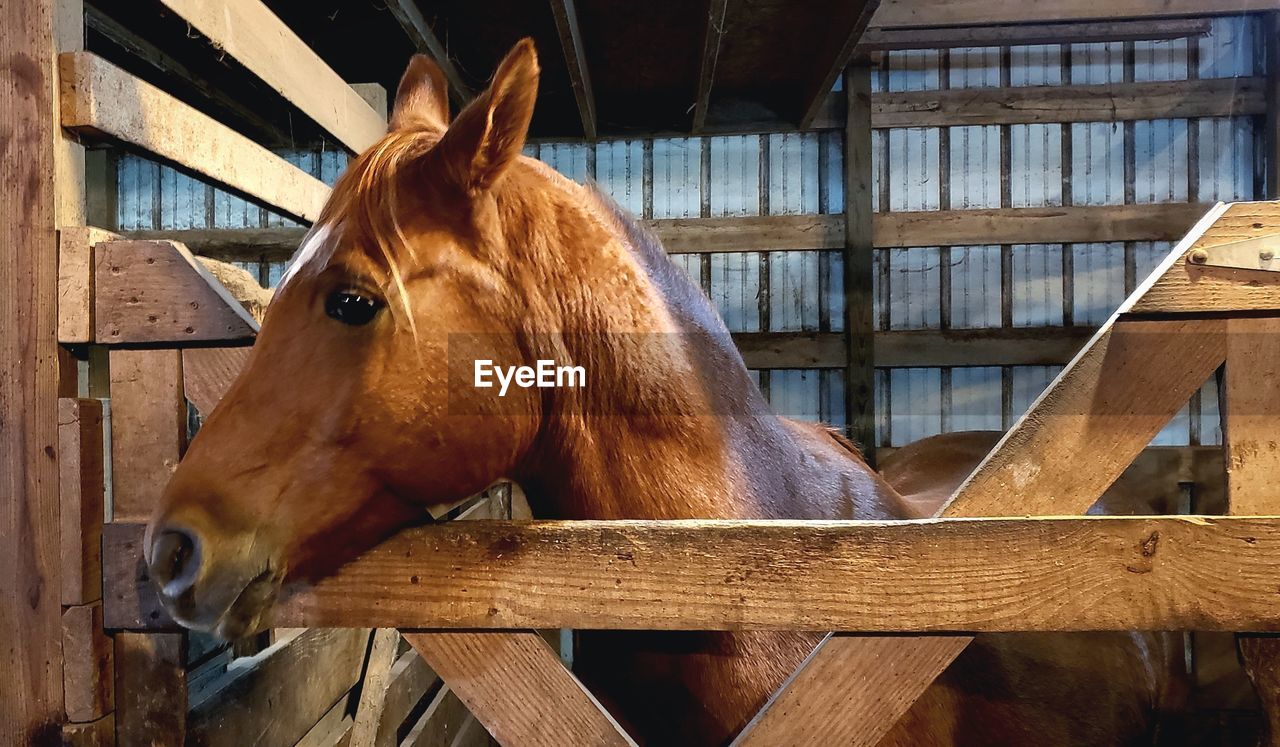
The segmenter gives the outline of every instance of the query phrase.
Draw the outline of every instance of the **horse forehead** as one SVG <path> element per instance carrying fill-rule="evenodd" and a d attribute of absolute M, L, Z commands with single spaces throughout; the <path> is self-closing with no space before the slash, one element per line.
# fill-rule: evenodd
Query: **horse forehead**
<path fill-rule="evenodd" d="M 299 248 L 292 258 L 277 287 L 277 292 L 283 288 L 304 269 L 312 275 L 324 269 L 333 256 L 337 241 L 336 230 L 333 223 L 316 224 L 305 236 Z"/>

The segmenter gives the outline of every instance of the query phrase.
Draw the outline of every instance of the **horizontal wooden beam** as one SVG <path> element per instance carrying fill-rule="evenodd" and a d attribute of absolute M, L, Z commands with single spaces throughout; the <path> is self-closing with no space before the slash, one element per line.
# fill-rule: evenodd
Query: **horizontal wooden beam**
<path fill-rule="evenodd" d="M 1187 16 L 1225 15 L 1280 10 L 1280 0 L 1119 0 L 1103 3 L 1096 0 L 944 0 L 883 0 L 871 23 L 873 28 L 924 27 L 1060 22 L 1123 19 L 1148 19 Z"/>
<path fill-rule="evenodd" d="M 327 185 L 237 132 L 91 53 L 81 52 L 61 54 L 61 125 L 88 136 L 112 138 L 156 156 L 186 171 L 202 175 L 258 203 L 305 222 L 316 221 L 330 191 Z"/>
<path fill-rule="evenodd" d="M 875 247 L 948 246 L 1179 240 L 1212 205 L 1198 203 L 1164 203 L 1160 204 L 899 212 L 876 213 L 873 219 L 873 238 Z M 671 254 L 688 253 L 841 250 L 844 244 L 844 223 L 841 215 L 807 215 L 663 219 L 646 222 Z M 183 243 L 197 254 L 230 261 L 285 261 L 291 257 L 306 231 L 298 228 L 268 228 L 260 229 L 198 229 L 126 232 L 131 239 L 169 239 Z"/>
<path fill-rule="evenodd" d="M 1174 18 L 1160 20 L 1048 23 L 1039 23 L 933 28 L 873 28 L 866 31 L 857 46 L 856 54 L 904 50 L 965 48 L 970 47 L 1164 40 L 1203 36 L 1211 30 L 1211 20 L 1204 18 Z"/>
<path fill-rule="evenodd" d="M 1280 517 L 1090 517 L 932 520 L 900 522 L 713 521 L 454 522 L 405 530 L 314 586 L 286 589 L 272 625 L 293 626 L 510 629 L 533 628 L 729 630 L 758 629 L 884 632 L 1131 630 L 1280 630 L 1275 580 L 1280 571 Z M 143 525 L 112 524 L 105 531 L 106 623 L 111 628 L 153 628 L 168 625 L 139 561 Z"/>
<path fill-rule="evenodd" d="M 1065 86 L 1042 86 L 975 89 L 955 89 L 878 94 L 873 96 L 873 128 L 888 128 L 1122 121 L 1177 118 L 1258 115 L 1266 112 L 1265 80 L 1260 78 L 1216 78 L 1198 80 Z"/>
<path fill-rule="evenodd" d="M 206 38 L 217 49 L 233 58 L 321 126 L 352 152 L 361 152 L 379 140 L 387 131 L 386 117 L 377 112 L 260 0 L 223 0 L 215 4 L 201 0 L 161 0 L 165 6 Z"/>
<path fill-rule="evenodd" d="M 387 10 L 391 13 L 418 51 L 431 57 L 444 73 L 449 86 L 450 98 L 460 105 L 464 104 L 474 96 L 474 92 L 463 79 L 449 54 L 445 45 L 434 32 L 424 17 L 415 0 L 390 0 L 386 5 Z"/>
<path fill-rule="evenodd" d="M 1095 329 L 1084 327 L 1033 327 L 954 330 L 902 330 L 882 331 L 874 333 L 875 367 L 882 368 L 977 366 L 1060 365 L 1067 363 L 1094 334 Z M 838 332 L 771 332 L 767 333 L 734 333 L 733 338 L 749 369 L 790 369 L 843 368 L 848 363 L 844 333 Z"/>

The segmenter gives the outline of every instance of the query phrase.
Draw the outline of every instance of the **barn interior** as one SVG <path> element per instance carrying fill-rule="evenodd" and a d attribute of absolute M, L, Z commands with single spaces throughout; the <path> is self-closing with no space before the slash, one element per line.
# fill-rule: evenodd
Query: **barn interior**
<path fill-rule="evenodd" d="M 842 428 L 873 461 L 939 432 L 1009 429 L 1213 204 L 1280 198 L 1280 5 L 1272 0 L 1021 0 L 875 0 L 651 2 L 469 0 L 228 0 L 228 37 L 211 31 L 188 0 L 83 2 L 84 49 L 263 146 L 315 179 L 332 186 L 359 147 L 292 86 L 262 73 L 275 55 L 310 49 L 291 74 L 320 82 L 322 68 L 354 87 L 382 120 L 410 55 L 432 56 L 448 78 L 455 113 L 483 89 L 498 60 L 521 37 L 535 40 L 543 75 L 526 154 L 599 189 L 651 227 L 724 318 L 754 379 L 777 413 Z M 205 745 L 351 745 L 370 687 L 384 693 L 368 745 L 497 744 L 445 683 L 400 638 L 368 629 L 276 629 L 232 646 L 195 633 L 171 640 L 169 708 L 181 709 L 186 742 Z M 85 134 L 88 224 L 129 238 L 177 240 L 198 255 L 236 264 L 266 289 L 277 284 L 307 228 L 305 217 L 218 182 L 200 169 L 120 139 Z M 1225 514 L 1221 370 L 1202 385 L 1123 477 L 1149 500 L 1133 514 Z M 1185 660 L 1195 684 L 1191 743 L 1250 744 L 1262 727 L 1256 698 L 1238 662 L 1232 633 L 1187 633 Z M 130 721 L 131 685 L 144 665 L 115 643 L 113 701 L 93 696 L 73 715 L 87 735 L 111 718 L 111 744 L 133 744 L 155 724 Z M 468 517 L 519 517 L 506 490 Z M 571 662 L 573 633 L 551 630 L 547 638 Z M 184 442 L 208 413 L 192 401 Z"/>

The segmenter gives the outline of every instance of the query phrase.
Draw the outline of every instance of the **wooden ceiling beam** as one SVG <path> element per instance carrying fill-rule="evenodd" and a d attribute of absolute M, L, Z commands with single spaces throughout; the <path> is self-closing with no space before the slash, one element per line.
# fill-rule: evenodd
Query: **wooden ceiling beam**
<path fill-rule="evenodd" d="M 720 47 L 725 31 L 725 20 L 728 0 L 708 0 L 707 21 L 692 125 L 692 132 L 696 134 L 702 132 L 705 128 Z"/>
<path fill-rule="evenodd" d="M 551 0 L 551 9 L 557 25 L 567 67 L 583 126 L 584 137 L 589 140 L 595 140 L 598 135 L 595 102 L 574 0 Z"/>
<path fill-rule="evenodd" d="M 1196 16 L 1221 15 L 1280 10 L 1280 0 L 1113 0 L 1109 2 L 1088 0 L 883 0 L 870 26 L 875 29 L 1010 24 L 1165 18 Z"/>
<path fill-rule="evenodd" d="M 864 0 L 861 10 L 854 16 L 853 21 L 847 32 L 843 43 L 820 78 L 811 85 L 804 94 L 802 112 L 798 125 L 801 130 L 808 129 L 814 120 L 822 111 L 836 80 L 852 59 L 860 41 L 880 4 L 880 0 Z"/>
<path fill-rule="evenodd" d="M 463 79 L 450 57 L 444 45 L 436 35 L 420 11 L 415 0 L 388 0 L 386 6 L 418 51 L 433 58 L 444 74 L 449 84 L 451 96 L 456 104 L 463 105 L 473 97 L 475 92 Z"/>
<path fill-rule="evenodd" d="M 976 26 L 933 28 L 868 29 L 857 45 L 855 56 L 859 57 L 876 52 L 925 49 L 944 49 L 988 46 L 1164 40 L 1204 36 L 1210 32 L 1211 22 L 1206 18 L 1177 18 L 1173 19 L 1052 23 L 1000 26 Z"/>

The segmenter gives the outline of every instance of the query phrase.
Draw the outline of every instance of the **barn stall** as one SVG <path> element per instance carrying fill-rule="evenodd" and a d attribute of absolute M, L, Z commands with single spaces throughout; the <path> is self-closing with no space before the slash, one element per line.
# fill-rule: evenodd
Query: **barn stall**
<path fill-rule="evenodd" d="M 6 359 L 4 430 L 10 524 L 4 583 L 11 670 L 4 727 L 15 742 L 59 739 L 75 744 L 626 744 L 627 738 L 561 665 L 572 662 L 573 628 L 766 627 L 885 632 L 1184 628 L 1195 710 L 1185 726 L 1204 740 L 1246 744 L 1264 727 L 1235 648 L 1235 631 L 1276 628 L 1276 608 L 1265 580 L 1280 560 L 1271 519 L 1012 520 L 899 532 L 859 526 L 791 528 L 786 541 L 806 560 L 787 582 L 803 598 L 806 589 L 906 589 L 924 567 L 980 578 L 1022 554 L 1062 569 L 993 602 L 987 585 L 961 589 L 920 609 L 906 593 L 847 599 L 814 613 L 732 601 L 705 610 L 680 602 L 719 584 L 718 566 L 657 559 L 633 567 L 635 588 L 669 588 L 647 606 L 624 594 L 525 598 L 496 617 L 467 607 L 464 588 L 443 609 L 342 603 L 354 590 L 341 574 L 280 612 L 278 628 L 231 646 L 178 630 L 157 605 L 139 561 L 140 531 L 189 438 L 231 382 L 257 323 L 240 303 L 258 292 L 224 267 L 206 268 L 193 254 L 230 262 L 270 288 L 352 154 L 382 135 L 389 91 L 413 51 L 430 53 L 447 72 L 457 105 L 480 87 L 509 44 L 526 34 L 543 52 L 543 89 L 528 152 L 570 177 L 594 182 L 663 238 L 675 261 L 707 292 L 733 333 L 759 386 L 778 413 L 843 426 L 872 456 L 948 431 L 1015 430 L 948 510 L 949 517 L 1081 514 L 1125 469 L 1151 496 L 1146 514 L 1276 514 L 1266 493 L 1275 441 L 1248 433 L 1276 422 L 1252 417 L 1275 394 L 1274 359 L 1224 345 L 1196 350 L 1136 331 L 1142 323 L 1231 324 L 1262 340 L 1280 300 L 1258 256 L 1245 272 L 1211 249 L 1275 233 L 1275 10 L 1270 3 L 787 4 L 713 2 L 657 10 L 555 1 L 549 4 L 196 2 L 131 5 L 10 2 L 5 270 L 10 316 L 28 321 L 0 331 Z M 964 640 L 944 635 L 909 640 L 928 661 L 888 704 L 858 697 L 878 684 L 858 666 L 881 653 L 857 636 L 834 636 L 740 738 L 744 743 L 876 743 Z M 545 566 L 462 557 L 501 589 L 545 577 L 589 578 L 610 555 L 595 527 L 525 527 L 525 543 L 547 549 Z M 920 552 L 873 578 L 840 574 L 803 549 L 843 542 L 896 542 Z M 634 528 L 649 541 L 681 547 L 781 541 L 762 525 Z M 1186 538 L 1162 573 L 1137 584 L 1106 570 L 1152 533 Z M 457 507 L 453 518 L 508 518 L 522 515 L 505 487 Z M 1054 412 L 1121 418 L 1104 440 L 1044 425 Z M 1022 603 L 1074 578 L 1102 578 L 1065 612 Z M 411 599 L 397 586 L 396 545 L 373 551 L 349 577 L 385 571 L 388 595 Z M 451 547 L 447 534 L 511 531 L 466 525 L 405 534 L 413 548 Z M 526 632 L 408 634 L 393 629 L 494 627 Z M 1273 444 L 1265 459 L 1223 460 L 1247 441 Z M 1103 550 L 1066 554 L 1070 537 L 1112 537 Z M 1012 485 L 1018 463 L 1055 464 L 1034 482 Z M 836 714 L 813 692 L 834 691 L 849 705 Z M 1115 367 L 1120 350 L 1145 367 Z M 1244 426 L 1224 432 L 1234 405 Z"/>

